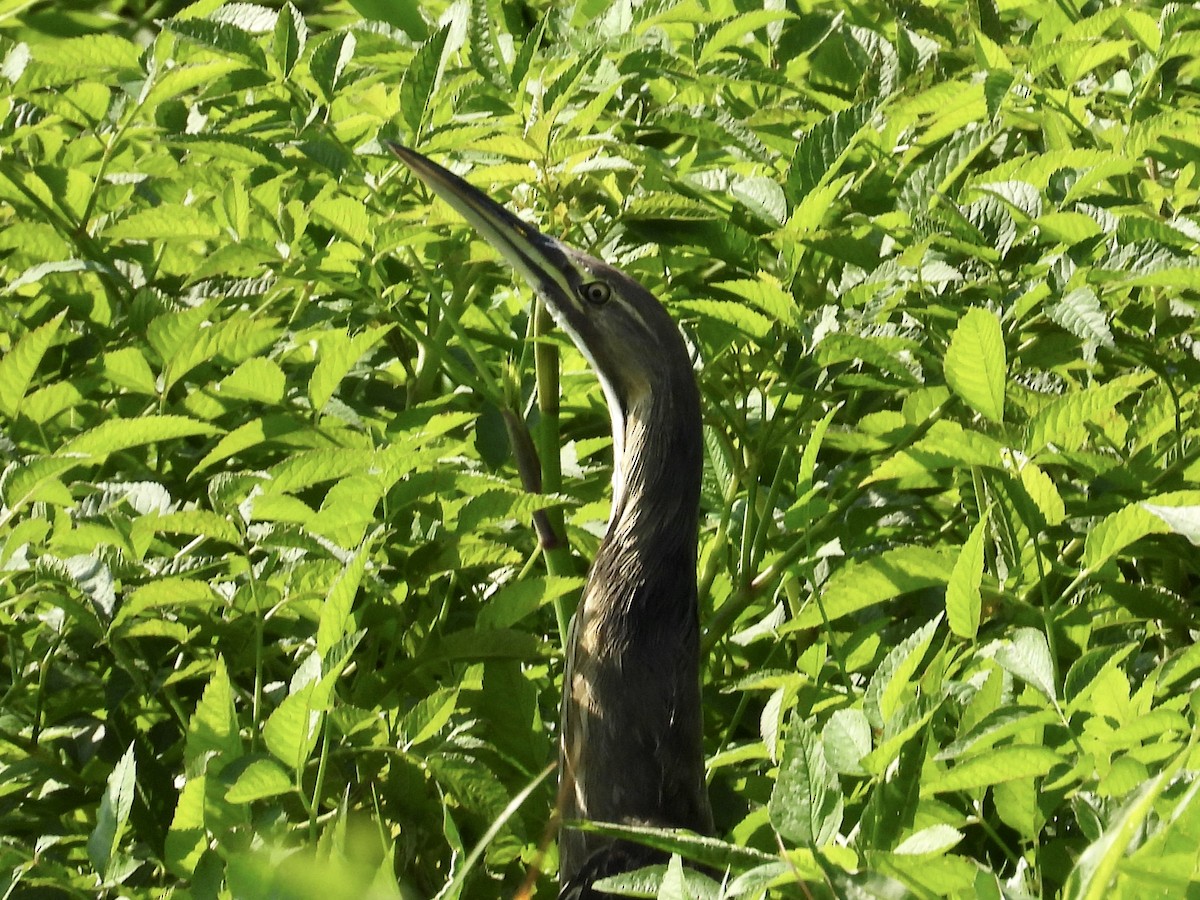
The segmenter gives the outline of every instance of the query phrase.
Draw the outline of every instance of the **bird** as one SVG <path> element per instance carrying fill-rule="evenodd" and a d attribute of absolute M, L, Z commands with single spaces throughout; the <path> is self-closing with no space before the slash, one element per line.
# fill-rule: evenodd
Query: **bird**
<path fill-rule="evenodd" d="M 568 634 L 561 706 L 558 811 L 565 825 L 559 838 L 560 900 L 603 896 L 590 887 L 595 880 L 666 859 L 641 845 L 571 828 L 572 820 L 679 828 L 710 836 L 714 828 L 705 775 L 702 726 L 699 618 L 696 571 L 703 456 L 702 409 L 693 363 L 682 334 L 660 301 L 626 273 L 537 229 L 458 176 L 414 150 L 389 142 L 390 150 L 434 193 L 450 205 L 526 280 L 588 362 L 602 387 L 611 419 L 613 446 L 612 501 L 608 525 L 591 566 Z"/>

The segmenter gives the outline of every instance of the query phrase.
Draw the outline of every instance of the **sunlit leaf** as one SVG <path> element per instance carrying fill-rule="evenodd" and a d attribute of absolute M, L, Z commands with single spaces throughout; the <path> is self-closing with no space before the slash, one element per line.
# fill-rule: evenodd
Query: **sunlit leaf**
<path fill-rule="evenodd" d="M 986 310 L 974 308 L 967 311 L 960 320 L 946 352 L 944 367 L 947 382 L 954 392 L 977 412 L 993 422 L 1003 422 L 1007 373 L 1007 364 L 1002 330 L 997 316 Z"/>

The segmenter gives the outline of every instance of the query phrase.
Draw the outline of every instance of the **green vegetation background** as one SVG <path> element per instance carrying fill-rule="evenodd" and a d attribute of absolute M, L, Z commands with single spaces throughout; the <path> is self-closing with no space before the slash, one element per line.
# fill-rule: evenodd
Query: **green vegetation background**
<path fill-rule="evenodd" d="M 1200 9 L 1179 4 L 1020 0 L 517 2 L 263 6 L 0 1 L 0 893 L 5 897 L 511 897 L 540 853 L 551 806 L 563 626 L 607 518 L 610 437 L 600 389 L 569 342 L 531 315 L 530 294 L 380 147 L 396 137 L 454 168 L 544 228 L 627 269 L 663 298 L 693 347 L 705 402 L 707 456 L 701 541 L 707 744 L 719 841 L 652 834 L 645 839 L 731 871 L 724 889 L 672 867 L 637 896 L 1200 897 L 1197 598 L 1200 581 L 1200 174 Z M 571 547 L 547 561 L 528 522 L 544 504 L 563 520 Z M 509 439 L 540 450 L 546 498 L 523 492 Z"/>

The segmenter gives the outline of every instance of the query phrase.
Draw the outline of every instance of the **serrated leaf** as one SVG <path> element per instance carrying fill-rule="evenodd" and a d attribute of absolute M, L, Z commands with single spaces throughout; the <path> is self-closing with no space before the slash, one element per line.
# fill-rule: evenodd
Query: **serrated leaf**
<path fill-rule="evenodd" d="M 290 792 L 295 787 L 290 777 L 277 763 L 270 759 L 262 758 L 255 760 L 241 771 L 234 782 L 225 793 L 225 800 L 230 803 L 248 803 Z"/>
<path fill-rule="evenodd" d="M 260 70 L 266 70 L 266 57 L 264 51 L 251 34 L 232 24 L 204 19 L 183 19 L 175 18 L 164 21 L 164 27 L 189 40 L 225 54 L 230 54 L 244 58 Z"/>
<path fill-rule="evenodd" d="M 944 369 L 947 382 L 953 391 L 974 410 L 992 422 L 999 423 L 1003 422 L 1007 367 L 1003 335 L 999 320 L 994 313 L 977 307 L 969 310 L 963 315 L 952 337 L 944 359 Z"/>
<path fill-rule="evenodd" d="M 213 217 L 193 207 L 176 204 L 170 204 L 137 211 L 116 222 L 104 231 L 105 237 L 112 240 L 174 241 L 214 240 L 221 235 L 221 230 Z"/>
<path fill-rule="evenodd" d="M 449 721 L 457 706 L 459 693 L 459 687 L 439 689 L 429 696 L 421 699 L 403 718 L 400 726 L 401 740 L 405 750 L 419 745 L 436 736 Z"/>
<path fill-rule="evenodd" d="M 284 77 L 288 77 L 304 49 L 307 38 L 307 26 L 302 15 L 290 2 L 286 2 L 279 11 L 274 28 L 272 49 L 276 60 Z"/>
<path fill-rule="evenodd" d="M 1018 628 L 1010 639 L 1001 642 L 995 656 L 997 662 L 1008 671 L 1035 688 L 1053 702 L 1057 700 L 1057 692 L 1054 677 L 1054 667 L 1046 637 L 1041 631 L 1031 628 Z"/>
<path fill-rule="evenodd" d="M 910 689 L 911 680 L 929 648 L 941 619 L 940 615 L 925 624 L 887 653 L 871 678 L 864 696 L 864 713 L 873 726 L 894 733 L 895 716 Z"/>
<path fill-rule="evenodd" d="M 176 874 L 186 878 L 191 876 L 208 846 L 209 841 L 205 826 L 205 806 L 206 778 L 202 775 L 188 778 L 179 795 L 171 824 L 165 840 L 164 861 L 169 869 Z"/>
<path fill-rule="evenodd" d="M 282 369 L 272 360 L 256 357 L 245 361 L 219 384 L 220 395 L 227 398 L 249 400 L 265 404 L 279 404 L 283 399 L 286 386 L 286 377 Z"/>
<path fill-rule="evenodd" d="M 920 855 L 941 854 L 958 844 L 965 837 L 957 828 L 944 824 L 935 824 L 912 834 L 898 845 L 892 852 L 902 855 Z"/>
<path fill-rule="evenodd" d="M 147 526 L 157 532 L 169 534 L 184 534 L 206 537 L 236 545 L 241 542 L 241 535 L 234 523 L 220 514 L 205 509 L 192 509 L 160 514 L 147 515 L 136 521 L 138 525 L 145 521 Z"/>
<path fill-rule="evenodd" d="M 376 345 L 391 329 L 390 324 L 369 329 L 351 337 L 342 332 L 333 332 L 322 339 L 319 346 L 318 359 L 309 382 L 309 396 L 314 409 L 319 411 L 324 408 L 343 379 L 364 354 Z"/>
<path fill-rule="evenodd" d="M 699 299 L 678 301 L 673 308 L 691 312 L 702 320 L 707 319 L 726 325 L 731 325 L 752 338 L 761 339 L 769 332 L 774 323 L 761 313 L 742 304 L 729 301 Z"/>
<path fill-rule="evenodd" d="M 1065 394 L 1048 404 L 1034 416 L 1028 427 L 1025 452 L 1033 457 L 1052 444 L 1066 450 L 1074 449 L 1086 438 L 1083 425 L 1114 415 L 1115 406 L 1130 395 L 1150 377 L 1147 372 L 1136 372 L 1113 379 L 1108 383 Z"/>
<path fill-rule="evenodd" d="M 131 592 L 125 599 L 113 624 L 119 624 L 150 609 L 165 607 L 188 606 L 206 606 L 220 602 L 220 598 L 206 582 L 180 577 L 182 578 L 167 578 L 144 585 Z"/>
<path fill-rule="evenodd" d="M 771 823 L 783 837 L 796 844 L 811 847 L 824 846 L 839 832 L 842 815 L 842 799 L 836 778 L 827 767 L 821 745 L 807 723 L 797 715 L 790 724 L 778 778 L 772 792 L 768 807 Z"/>
<path fill-rule="evenodd" d="M 909 478 L 948 469 L 954 470 L 974 466 L 997 468 L 1002 465 L 1004 448 L 998 441 L 982 433 L 964 428 L 956 422 L 943 419 L 934 422 L 925 436 L 911 446 L 880 462 L 876 469 L 863 481 L 864 485 L 886 480 Z"/>
<path fill-rule="evenodd" d="M 498 43 L 498 34 L 489 14 L 487 0 L 470 0 L 470 14 L 467 18 L 467 45 L 470 58 L 477 71 L 485 75 L 495 89 L 506 91 L 512 88 Z"/>
<path fill-rule="evenodd" d="M 350 629 L 352 606 L 371 554 L 374 542 L 381 533 L 381 529 L 376 529 L 362 543 L 344 566 L 330 589 L 322 607 L 317 634 L 317 650 L 323 656 L 345 637 Z"/>
<path fill-rule="evenodd" d="M 711 60 L 724 49 L 741 41 L 754 31 L 786 18 L 794 18 L 795 14 L 789 11 L 773 9 L 762 9 L 748 12 L 734 17 L 720 26 L 713 34 L 700 51 L 697 61 L 697 65 L 703 65 Z"/>
<path fill-rule="evenodd" d="M 947 586 L 946 599 L 947 620 L 951 631 L 961 637 L 972 640 L 976 637 L 979 628 L 982 604 L 980 588 L 982 579 L 984 559 L 984 541 L 989 519 L 986 510 L 962 547 L 953 569 Z"/>
<path fill-rule="evenodd" d="M 116 861 L 119 845 L 127 826 L 135 794 L 136 772 L 136 762 L 134 754 L 134 743 L 131 742 L 109 776 L 96 818 L 96 824 L 89 836 L 87 843 L 87 851 L 90 861 L 103 882 L 110 881 L 110 872 Z"/>
<path fill-rule="evenodd" d="M 370 468 L 373 458 L 372 452 L 367 449 L 323 449 L 292 453 L 284 461 L 268 470 L 273 491 L 283 493 L 293 493 L 316 484 L 339 479 Z"/>
<path fill-rule="evenodd" d="M 947 583 L 954 563 L 948 554 L 932 549 L 913 546 L 892 549 L 866 561 L 851 563 L 836 571 L 822 589 L 819 601 L 815 600 L 804 607 L 796 617 L 781 628 L 781 633 L 819 626 L 826 620 L 831 622 L 901 594 Z"/>
<path fill-rule="evenodd" d="M 323 35 L 320 43 L 312 53 L 309 60 L 309 71 L 327 101 L 331 101 L 334 97 L 342 75 L 355 53 L 357 41 L 352 31 Z"/>
<path fill-rule="evenodd" d="M 223 659 L 218 656 L 213 675 L 205 689 L 200 701 L 188 723 L 184 757 L 189 778 L 206 773 L 216 775 L 242 755 L 242 747 L 234 704 L 232 685 Z"/>
<path fill-rule="evenodd" d="M 872 743 L 871 725 L 865 713 L 859 708 L 838 709 L 831 715 L 822 732 L 822 744 L 826 760 L 832 769 L 841 774 L 858 775 L 867 774 L 860 761 L 871 751 Z"/>
<path fill-rule="evenodd" d="M 15 418 L 34 375 L 44 355 L 53 343 L 66 314 L 65 310 L 43 325 L 25 334 L 0 360 L 0 412 L 11 418 Z"/>
<path fill-rule="evenodd" d="M 760 176 L 735 179 L 730 187 L 730 194 L 755 216 L 769 226 L 776 227 L 783 225 L 787 219 L 788 213 L 787 202 L 782 188 L 774 179 Z"/>
<path fill-rule="evenodd" d="M 1171 532 L 1184 536 L 1193 545 L 1200 546 L 1200 505 L 1184 506 L 1164 506 L 1148 503 L 1142 503 L 1143 508 L 1164 522 Z"/>
<path fill-rule="evenodd" d="M 1155 513 L 1151 508 L 1186 507 L 1200 504 L 1200 491 L 1180 491 L 1150 497 L 1144 502 L 1134 502 L 1107 516 L 1090 529 L 1085 540 L 1083 559 L 1086 568 L 1094 572 L 1133 542 L 1147 535 L 1167 533 L 1173 530 L 1171 526 L 1162 516 Z"/>
<path fill-rule="evenodd" d="M 1021 483 L 1032 500 L 1048 526 L 1053 527 L 1062 523 L 1066 517 L 1066 509 L 1065 504 L 1053 480 L 1034 463 L 1026 461 L 1021 465 L 1020 474 Z"/>
<path fill-rule="evenodd" d="M 808 130 L 796 145 L 787 177 L 787 195 L 795 202 L 806 198 L 819 186 L 828 184 L 839 174 L 840 164 L 857 139 L 865 130 L 875 111 L 876 103 L 872 101 L 837 111 Z"/>
<path fill-rule="evenodd" d="M 143 353 L 137 347 L 125 347 L 103 355 L 103 370 L 105 375 L 113 384 L 131 391 L 149 396 L 156 395 L 155 377 Z"/>
<path fill-rule="evenodd" d="M 712 288 L 729 292 L 749 302 L 775 321 L 788 326 L 795 322 L 799 313 L 795 297 L 783 288 L 777 279 L 766 273 L 761 273 L 757 279 L 742 279 L 715 283 Z"/>
<path fill-rule="evenodd" d="M 487 600 L 477 619 L 477 625 L 482 630 L 509 628 L 546 604 L 579 590 L 583 584 L 583 579 L 575 577 L 563 577 L 549 576 L 528 578 L 505 585 Z"/>
<path fill-rule="evenodd" d="M 420 46 L 409 64 L 400 87 L 400 109 L 411 134 L 418 135 L 427 116 L 445 64 L 444 53 L 450 28 L 448 23 L 432 35 Z"/>
<path fill-rule="evenodd" d="M 136 419 L 114 419 L 104 422 L 68 441 L 58 450 L 59 455 L 77 454 L 104 457 L 115 452 L 150 443 L 200 435 L 211 435 L 217 433 L 216 428 L 183 416 L 164 415 L 160 416 L 146 416 Z"/>
<path fill-rule="evenodd" d="M 281 167 L 285 164 L 281 152 L 272 144 L 252 136 L 233 134 L 219 134 L 206 132 L 193 135 L 172 135 L 165 143 L 188 152 L 190 161 L 194 163 L 201 161 L 198 157 L 210 157 L 247 166 L 270 165 Z"/>
<path fill-rule="evenodd" d="M 921 781 L 921 796 L 957 791 L 973 790 L 1007 782 L 1044 776 L 1055 766 L 1063 761 L 1063 757 L 1055 751 L 1040 745 L 1008 745 L 994 748 L 985 753 L 962 762 L 936 777 Z"/>
<path fill-rule="evenodd" d="M 0 496 L 11 514 L 28 503 L 49 499 L 44 492 L 48 491 L 62 499 L 65 505 L 69 505 L 74 501 L 69 492 L 65 490 L 57 476 L 79 464 L 79 460 L 59 457 L 49 457 L 32 460 L 24 465 L 7 469 L 0 485 Z"/>
<path fill-rule="evenodd" d="M 366 208 L 361 201 L 344 195 L 334 195 L 320 198 L 311 204 L 310 211 L 314 219 L 328 226 L 358 245 L 367 246 L 373 244 L 373 229 L 372 220 Z"/>
<path fill-rule="evenodd" d="M 628 200 L 622 214 L 623 219 L 686 221 L 704 221 L 720 218 L 720 212 L 711 205 L 701 200 L 672 192 L 648 192 L 636 194 Z"/>
<path fill-rule="evenodd" d="M 1089 288 L 1080 288 L 1069 292 L 1057 303 L 1046 309 L 1050 319 L 1082 340 L 1096 343 L 1109 348 L 1114 346 L 1113 337 L 1099 299 L 1095 292 Z"/>
<path fill-rule="evenodd" d="M 314 707 L 314 697 L 317 687 L 316 681 L 311 681 L 289 694 L 271 714 L 263 727 L 263 738 L 268 750 L 281 762 L 293 770 L 302 769 L 315 748 L 321 725 L 322 712 Z"/>

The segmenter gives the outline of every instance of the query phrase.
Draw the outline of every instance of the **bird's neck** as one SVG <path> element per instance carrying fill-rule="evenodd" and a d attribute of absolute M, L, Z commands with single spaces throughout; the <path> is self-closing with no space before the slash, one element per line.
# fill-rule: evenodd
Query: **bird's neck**
<path fill-rule="evenodd" d="M 687 381 L 655 396 L 643 396 L 614 413 L 614 467 L 612 516 L 589 579 L 589 588 L 608 586 L 609 591 L 586 590 L 585 601 L 598 602 L 603 595 L 605 608 L 588 610 L 611 622 L 615 631 L 628 636 L 631 632 L 617 624 L 632 617 L 638 620 L 640 631 L 653 624 L 670 627 L 670 622 L 696 617 L 696 571 L 697 535 L 703 451 L 698 394 L 689 369 Z M 611 593 L 612 585 L 622 586 L 618 595 Z"/>

